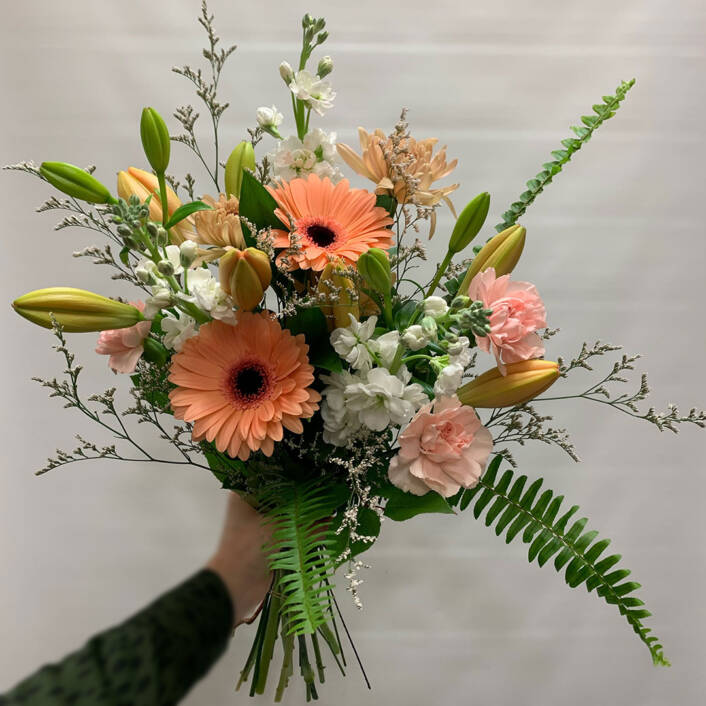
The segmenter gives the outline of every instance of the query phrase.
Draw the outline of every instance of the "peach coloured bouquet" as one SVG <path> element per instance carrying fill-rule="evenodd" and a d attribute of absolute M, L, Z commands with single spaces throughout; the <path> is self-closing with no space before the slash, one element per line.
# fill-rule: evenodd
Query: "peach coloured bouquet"
<path fill-rule="evenodd" d="M 325 55 L 310 69 L 311 54 L 326 41 L 325 20 L 304 16 L 302 50 L 295 69 L 284 61 L 279 68 L 293 112 L 293 133 L 284 138 L 284 117 L 275 106 L 257 108 L 255 125 L 222 164 L 217 130 L 227 105 L 218 94 L 219 78 L 232 49 L 221 49 L 205 2 L 200 22 L 207 29 L 209 70 L 174 69 L 194 84 L 213 121 L 213 145 L 199 142 L 196 110 L 186 105 L 173 114 L 184 130 L 173 137 L 156 109 L 144 108 L 139 129 L 147 163 L 119 171 L 115 194 L 92 173 L 61 161 L 12 165 L 60 191 L 39 209 L 68 212 L 57 228 L 76 226 L 99 232 L 109 242 L 74 253 L 113 270 L 112 279 L 140 290 L 127 301 L 64 286 L 34 290 L 12 303 L 18 314 L 53 331 L 66 364 L 65 377 L 40 382 L 115 437 L 107 447 L 81 438 L 73 452 L 58 451 L 41 473 L 72 462 L 95 458 L 190 465 L 210 470 L 224 488 L 240 493 L 273 525 L 273 538 L 266 550 L 274 577 L 239 683 L 250 682 L 250 694 L 262 693 L 270 682 L 279 701 L 296 668 L 306 684 L 307 698 L 316 698 L 326 655 L 343 671 L 347 664 L 333 582 L 340 567 L 353 601 L 360 607 L 361 555 L 377 540 L 384 520 L 403 521 L 423 513 L 470 513 L 500 535 L 527 543 L 529 562 L 552 563 L 572 588 L 581 585 L 616 608 L 659 664 L 668 664 L 658 640 L 643 623 L 649 615 L 616 555 L 559 495 L 517 472 L 511 446 L 536 441 L 556 446 L 578 460 L 565 430 L 553 427 L 541 408 L 546 399 L 584 399 L 674 431 L 681 422 L 704 426 L 704 412 L 638 411 L 649 390 L 644 376 L 636 393 L 613 393 L 637 358 L 623 355 L 588 389 L 573 392 L 566 378 L 618 348 L 598 342 L 567 361 L 544 359 L 550 317 L 537 287 L 517 274 L 527 234 L 517 220 L 602 123 L 612 116 L 634 82 L 625 83 L 593 109 L 505 213 L 493 236 L 485 226 L 491 196 L 479 193 L 456 215 L 450 198 L 460 187 L 448 181 L 456 165 L 433 138 L 413 139 L 404 112 L 390 133 L 359 129 L 360 147 L 346 145 L 313 123 L 334 106 L 333 61 Z M 96 349 L 129 390 L 131 406 L 120 410 L 116 387 L 84 398 L 65 333 L 100 331 Z M 437 233 L 445 254 L 427 279 L 413 273 L 427 257 L 422 233 L 434 234 L 438 209 L 450 209 L 456 221 L 450 233 Z M 198 199 L 193 175 L 177 180 L 169 171 L 172 141 L 190 150 L 212 186 Z M 161 454 L 132 435 L 130 420 L 150 426 L 169 453 Z M 353 187 L 346 174 L 368 180 L 367 188 Z"/>

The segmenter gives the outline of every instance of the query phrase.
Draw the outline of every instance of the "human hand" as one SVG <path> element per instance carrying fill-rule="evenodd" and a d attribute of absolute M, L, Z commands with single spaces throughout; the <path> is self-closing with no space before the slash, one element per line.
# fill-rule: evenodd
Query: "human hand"
<path fill-rule="evenodd" d="M 226 516 L 218 548 L 205 567 L 219 575 L 228 589 L 234 607 L 234 626 L 253 621 L 271 584 L 272 575 L 268 568 L 266 557 L 262 550 L 263 545 L 271 539 L 271 529 L 263 523 L 263 517 L 249 505 L 236 492 L 230 492 Z"/>

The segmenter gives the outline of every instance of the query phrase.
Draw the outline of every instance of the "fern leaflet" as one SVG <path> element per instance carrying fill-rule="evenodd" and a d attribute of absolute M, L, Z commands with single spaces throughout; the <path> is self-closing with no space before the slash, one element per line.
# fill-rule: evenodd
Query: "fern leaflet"
<path fill-rule="evenodd" d="M 607 602 L 616 606 L 642 641 L 648 647 L 655 665 L 670 666 L 663 654 L 663 648 L 658 639 L 642 621 L 652 614 L 643 607 L 643 601 L 632 595 L 641 586 L 637 582 L 625 581 L 631 571 L 615 567 L 621 559 L 621 555 L 613 554 L 599 559 L 610 543 L 609 539 L 597 539 L 599 533 L 594 530 L 584 531 L 588 521 L 585 517 L 568 524 L 579 508 L 576 504 L 560 515 L 560 511 L 564 498 L 547 489 L 539 494 L 544 479 L 533 481 L 525 491 L 527 476 L 515 477 L 513 470 L 506 470 L 498 480 L 498 473 L 502 457 L 496 456 L 477 486 L 457 495 L 454 500 L 463 511 L 473 502 L 473 515 L 478 520 L 486 508 L 485 523 L 488 527 L 494 525 L 496 536 L 505 533 L 505 539 L 508 544 L 521 533 L 522 541 L 529 545 L 528 560 L 542 566 L 554 556 L 554 565 L 557 572 L 565 568 L 564 575 L 567 584 L 574 589 L 584 583 L 588 591 L 594 591 Z"/>
<path fill-rule="evenodd" d="M 588 141 L 599 126 L 614 115 L 629 90 L 635 84 L 635 79 L 621 82 L 613 96 L 603 96 L 603 102 L 592 106 L 595 115 L 582 116 L 581 121 L 584 125 L 571 127 L 572 132 L 577 136 L 562 140 L 562 145 L 565 149 L 556 150 L 551 153 L 554 158 L 551 162 L 544 163 L 541 171 L 526 183 L 527 188 L 502 216 L 503 222 L 496 226 L 496 230 L 499 232 L 515 224 L 537 197 L 570 160 L 574 153 L 578 151 Z"/>
<path fill-rule="evenodd" d="M 273 526 L 272 541 L 267 547 L 270 569 L 278 574 L 277 585 L 272 588 L 281 598 L 280 610 L 283 625 L 287 625 L 289 633 L 293 635 L 314 634 L 331 616 L 330 592 L 331 588 L 329 581 L 335 571 L 335 558 L 332 551 L 334 543 L 322 529 L 322 521 L 331 515 L 337 504 L 335 492 L 316 481 L 292 481 L 273 484 L 260 493 L 260 509 Z"/>

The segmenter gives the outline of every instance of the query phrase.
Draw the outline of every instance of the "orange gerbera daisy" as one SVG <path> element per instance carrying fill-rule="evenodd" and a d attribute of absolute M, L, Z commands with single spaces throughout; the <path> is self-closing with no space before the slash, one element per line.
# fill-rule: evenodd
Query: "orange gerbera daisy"
<path fill-rule="evenodd" d="M 328 178 L 320 179 L 318 175 L 311 174 L 306 178 L 299 178 L 268 188 L 278 205 L 275 214 L 288 230 L 274 230 L 274 247 L 286 249 L 278 257 L 279 262 L 286 257 L 289 263 L 289 269 L 311 269 L 319 272 L 333 259 L 342 260 L 347 264 L 354 264 L 362 253 L 373 247 L 388 249 L 393 245 L 392 234 L 388 227 L 393 222 L 384 208 L 375 207 L 376 195 L 362 189 L 351 189 L 348 180 L 343 180 L 334 185 Z"/>
<path fill-rule="evenodd" d="M 272 454 L 275 441 L 281 441 L 284 428 L 296 433 L 303 433 L 301 418 L 310 418 L 318 408 L 320 394 L 309 387 L 315 377 L 307 356 L 308 347 L 302 334 L 294 336 L 267 313 L 240 312 L 235 327 L 216 320 L 201 326 L 198 335 L 186 341 L 181 351 L 173 357 L 169 378 L 177 387 L 169 393 L 175 418 L 194 423 L 193 440 L 215 442 L 216 449 L 245 461 L 252 451 L 261 450 L 267 457 Z"/>

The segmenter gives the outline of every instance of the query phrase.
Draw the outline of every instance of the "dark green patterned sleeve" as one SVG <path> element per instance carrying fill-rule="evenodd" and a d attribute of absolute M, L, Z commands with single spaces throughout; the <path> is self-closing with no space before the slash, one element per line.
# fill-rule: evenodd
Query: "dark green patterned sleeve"
<path fill-rule="evenodd" d="M 224 584 L 216 574 L 204 569 L 123 623 L 93 637 L 82 649 L 69 655 L 62 662 L 45 666 L 0 697 L 0 706 L 167 706 L 178 703 L 195 683 L 204 676 L 226 648 L 233 624 L 233 606 Z"/>

